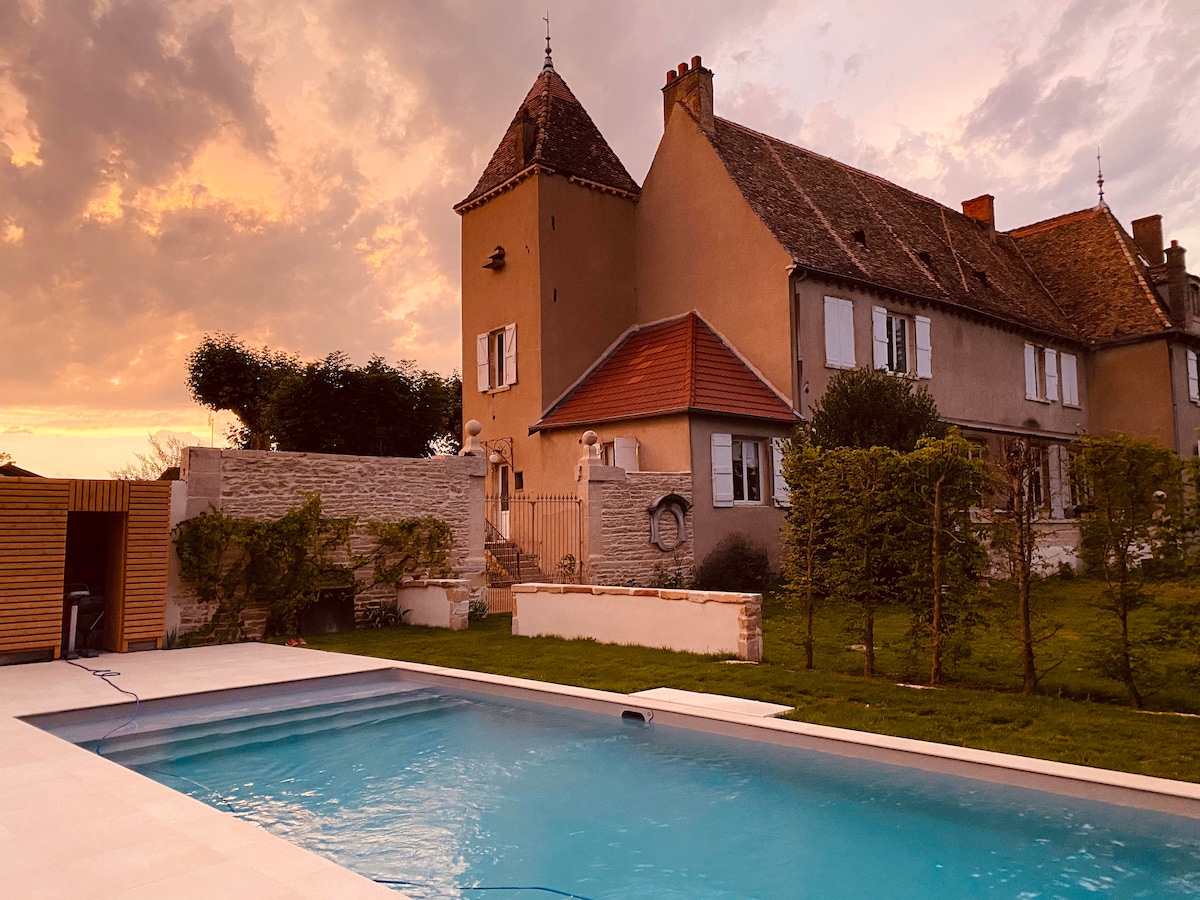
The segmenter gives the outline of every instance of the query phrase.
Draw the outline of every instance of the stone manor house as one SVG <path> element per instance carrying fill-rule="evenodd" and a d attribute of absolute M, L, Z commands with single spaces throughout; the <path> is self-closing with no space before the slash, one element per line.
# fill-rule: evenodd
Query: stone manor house
<path fill-rule="evenodd" d="M 953 209 L 862 171 L 714 115 L 714 78 L 698 56 L 668 73 L 662 90 L 665 129 L 644 185 L 635 183 L 548 57 L 477 183 L 461 204 L 464 419 L 480 422 L 492 496 L 576 491 L 590 470 L 687 473 L 689 556 L 699 562 L 725 534 L 740 532 L 775 549 L 786 497 L 780 470 L 780 441 L 807 414 L 837 370 L 875 366 L 928 387 L 945 419 L 983 447 L 1006 435 L 1029 435 L 1048 447 L 1042 495 L 1048 520 L 1071 515 L 1064 447 L 1081 432 L 1127 431 L 1194 455 L 1200 423 L 1200 280 L 1186 272 L 1184 247 L 1164 244 L 1160 215 L 1134 220 L 1131 236 L 1104 203 L 1006 232 L 996 230 L 992 195 L 974 198 Z M 587 430 L 598 436 L 593 448 L 581 440 Z"/>

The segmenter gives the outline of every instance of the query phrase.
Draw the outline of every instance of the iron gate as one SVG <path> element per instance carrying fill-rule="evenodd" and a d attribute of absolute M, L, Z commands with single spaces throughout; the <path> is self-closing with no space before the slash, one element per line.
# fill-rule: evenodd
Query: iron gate
<path fill-rule="evenodd" d="M 517 494 L 486 497 L 486 526 L 487 598 L 490 612 L 514 612 L 511 585 L 524 582 L 581 583 L 583 555 L 582 502 L 578 497 L 566 495 L 527 495 Z"/>

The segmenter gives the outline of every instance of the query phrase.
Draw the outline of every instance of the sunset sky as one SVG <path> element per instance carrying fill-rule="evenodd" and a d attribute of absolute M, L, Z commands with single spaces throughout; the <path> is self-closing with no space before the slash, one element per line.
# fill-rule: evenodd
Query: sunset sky
<path fill-rule="evenodd" d="M 459 366 L 459 220 L 450 207 L 468 194 L 541 66 L 546 4 L 496 0 L 175 0 L 0 0 L 0 451 L 43 476 L 105 477 L 145 449 L 148 432 L 171 431 L 194 443 L 222 445 L 226 421 L 189 401 L 183 360 L 206 333 L 232 332 L 248 343 L 316 358 L 341 349 L 359 364 L 376 354 L 447 374 Z M 1200 8 L 1196 0 L 1018 2 L 959 0 L 732 3 L 715 0 L 552 0 L 550 11 L 555 65 L 637 181 L 643 181 L 661 132 L 661 88 L 666 70 L 698 53 L 714 71 L 716 113 L 870 171 L 951 206 L 982 193 L 995 194 L 999 228 L 1006 229 L 1096 204 L 1096 147 L 1102 145 L 1106 199 L 1121 222 L 1161 212 L 1166 234 L 1191 250 L 1189 269 L 1200 270 Z"/>

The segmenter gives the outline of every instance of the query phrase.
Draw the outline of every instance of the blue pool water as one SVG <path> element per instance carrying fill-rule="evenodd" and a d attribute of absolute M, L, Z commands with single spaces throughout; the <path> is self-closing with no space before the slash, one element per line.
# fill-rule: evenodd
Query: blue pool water
<path fill-rule="evenodd" d="M 611 898 L 959 898 L 1200 897 L 1200 821 L 658 725 L 639 725 L 610 716 L 423 690 L 405 692 L 401 709 L 381 701 L 354 716 L 333 715 L 301 735 L 266 716 L 259 727 L 239 728 L 237 734 L 200 734 L 174 729 L 160 742 L 111 738 L 100 752 L 365 875 L 414 883 L 402 889 L 413 897 L 547 898 L 554 895 L 535 891 L 473 892 L 462 887 L 545 886 L 595 900 Z"/>

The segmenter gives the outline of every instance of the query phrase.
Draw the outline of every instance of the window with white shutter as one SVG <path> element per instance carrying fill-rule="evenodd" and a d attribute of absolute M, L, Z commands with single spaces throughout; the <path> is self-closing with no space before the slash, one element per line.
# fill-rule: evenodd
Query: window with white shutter
<path fill-rule="evenodd" d="M 872 333 L 873 367 L 877 369 L 883 369 L 889 371 L 895 371 L 889 365 L 889 346 L 887 330 L 888 316 L 886 309 L 879 307 L 872 307 Z"/>
<path fill-rule="evenodd" d="M 916 374 L 919 379 L 928 379 L 932 378 L 930 327 L 930 321 L 928 317 L 920 316 L 915 316 Z"/>
<path fill-rule="evenodd" d="M 1025 343 L 1024 348 L 1024 359 L 1026 394 L 1026 399 L 1041 399 L 1039 388 L 1039 383 L 1037 361 L 1037 349 L 1033 344 Z"/>
<path fill-rule="evenodd" d="M 790 497 L 789 488 L 783 473 L 783 462 L 786 443 L 785 438 L 771 438 L 771 448 L 773 479 L 773 501 L 777 507 L 790 508 Z"/>
<path fill-rule="evenodd" d="M 515 324 L 508 324 L 503 328 L 477 335 L 477 388 L 481 393 L 516 384 L 517 378 L 516 356 L 517 350 Z"/>
<path fill-rule="evenodd" d="M 1062 403 L 1067 406 L 1079 406 L 1078 376 L 1077 367 L 1077 358 L 1074 354 L 1062 353 L 1059 357 L 1059 361 L 1061 372 Z"/>
<path fill-rule="evenodd" d="M 1198 370 L 1198 361 L 1197 352 L 1189 349 L 1186 353 L 1189 399 L 1194 403 L 1200 403 L 1200 370 Z"/>
<path fill-rule="evenodd" d="M 732 445 L 732 435 L 713 433 L 711 437 L 711 459 L 713 507 L 732 507 L 734 502 Z"/>
<path fill-rule="evenodd" d="M 1044 356 L 1045 399 L 1052 401 L 1058 399 L 1059 375 L 1058 377 L 1057 351 L 1046 347 Z"/>
<path fill-rule="evenodd" d="M 824 297 L 825 321 L 826 366 L 836 368 L 854 368 L 855 362 L 853 323 L 853 305 L 851 301 L 833 297 Z"/>
<path fill-rule="evenodd" d="M 613 460 L 612 464 L 629 472 L 639 472 L 638 441 L 634 438 L 627 438 L 619 437 L 614 439 L 613 446 Z"/>

